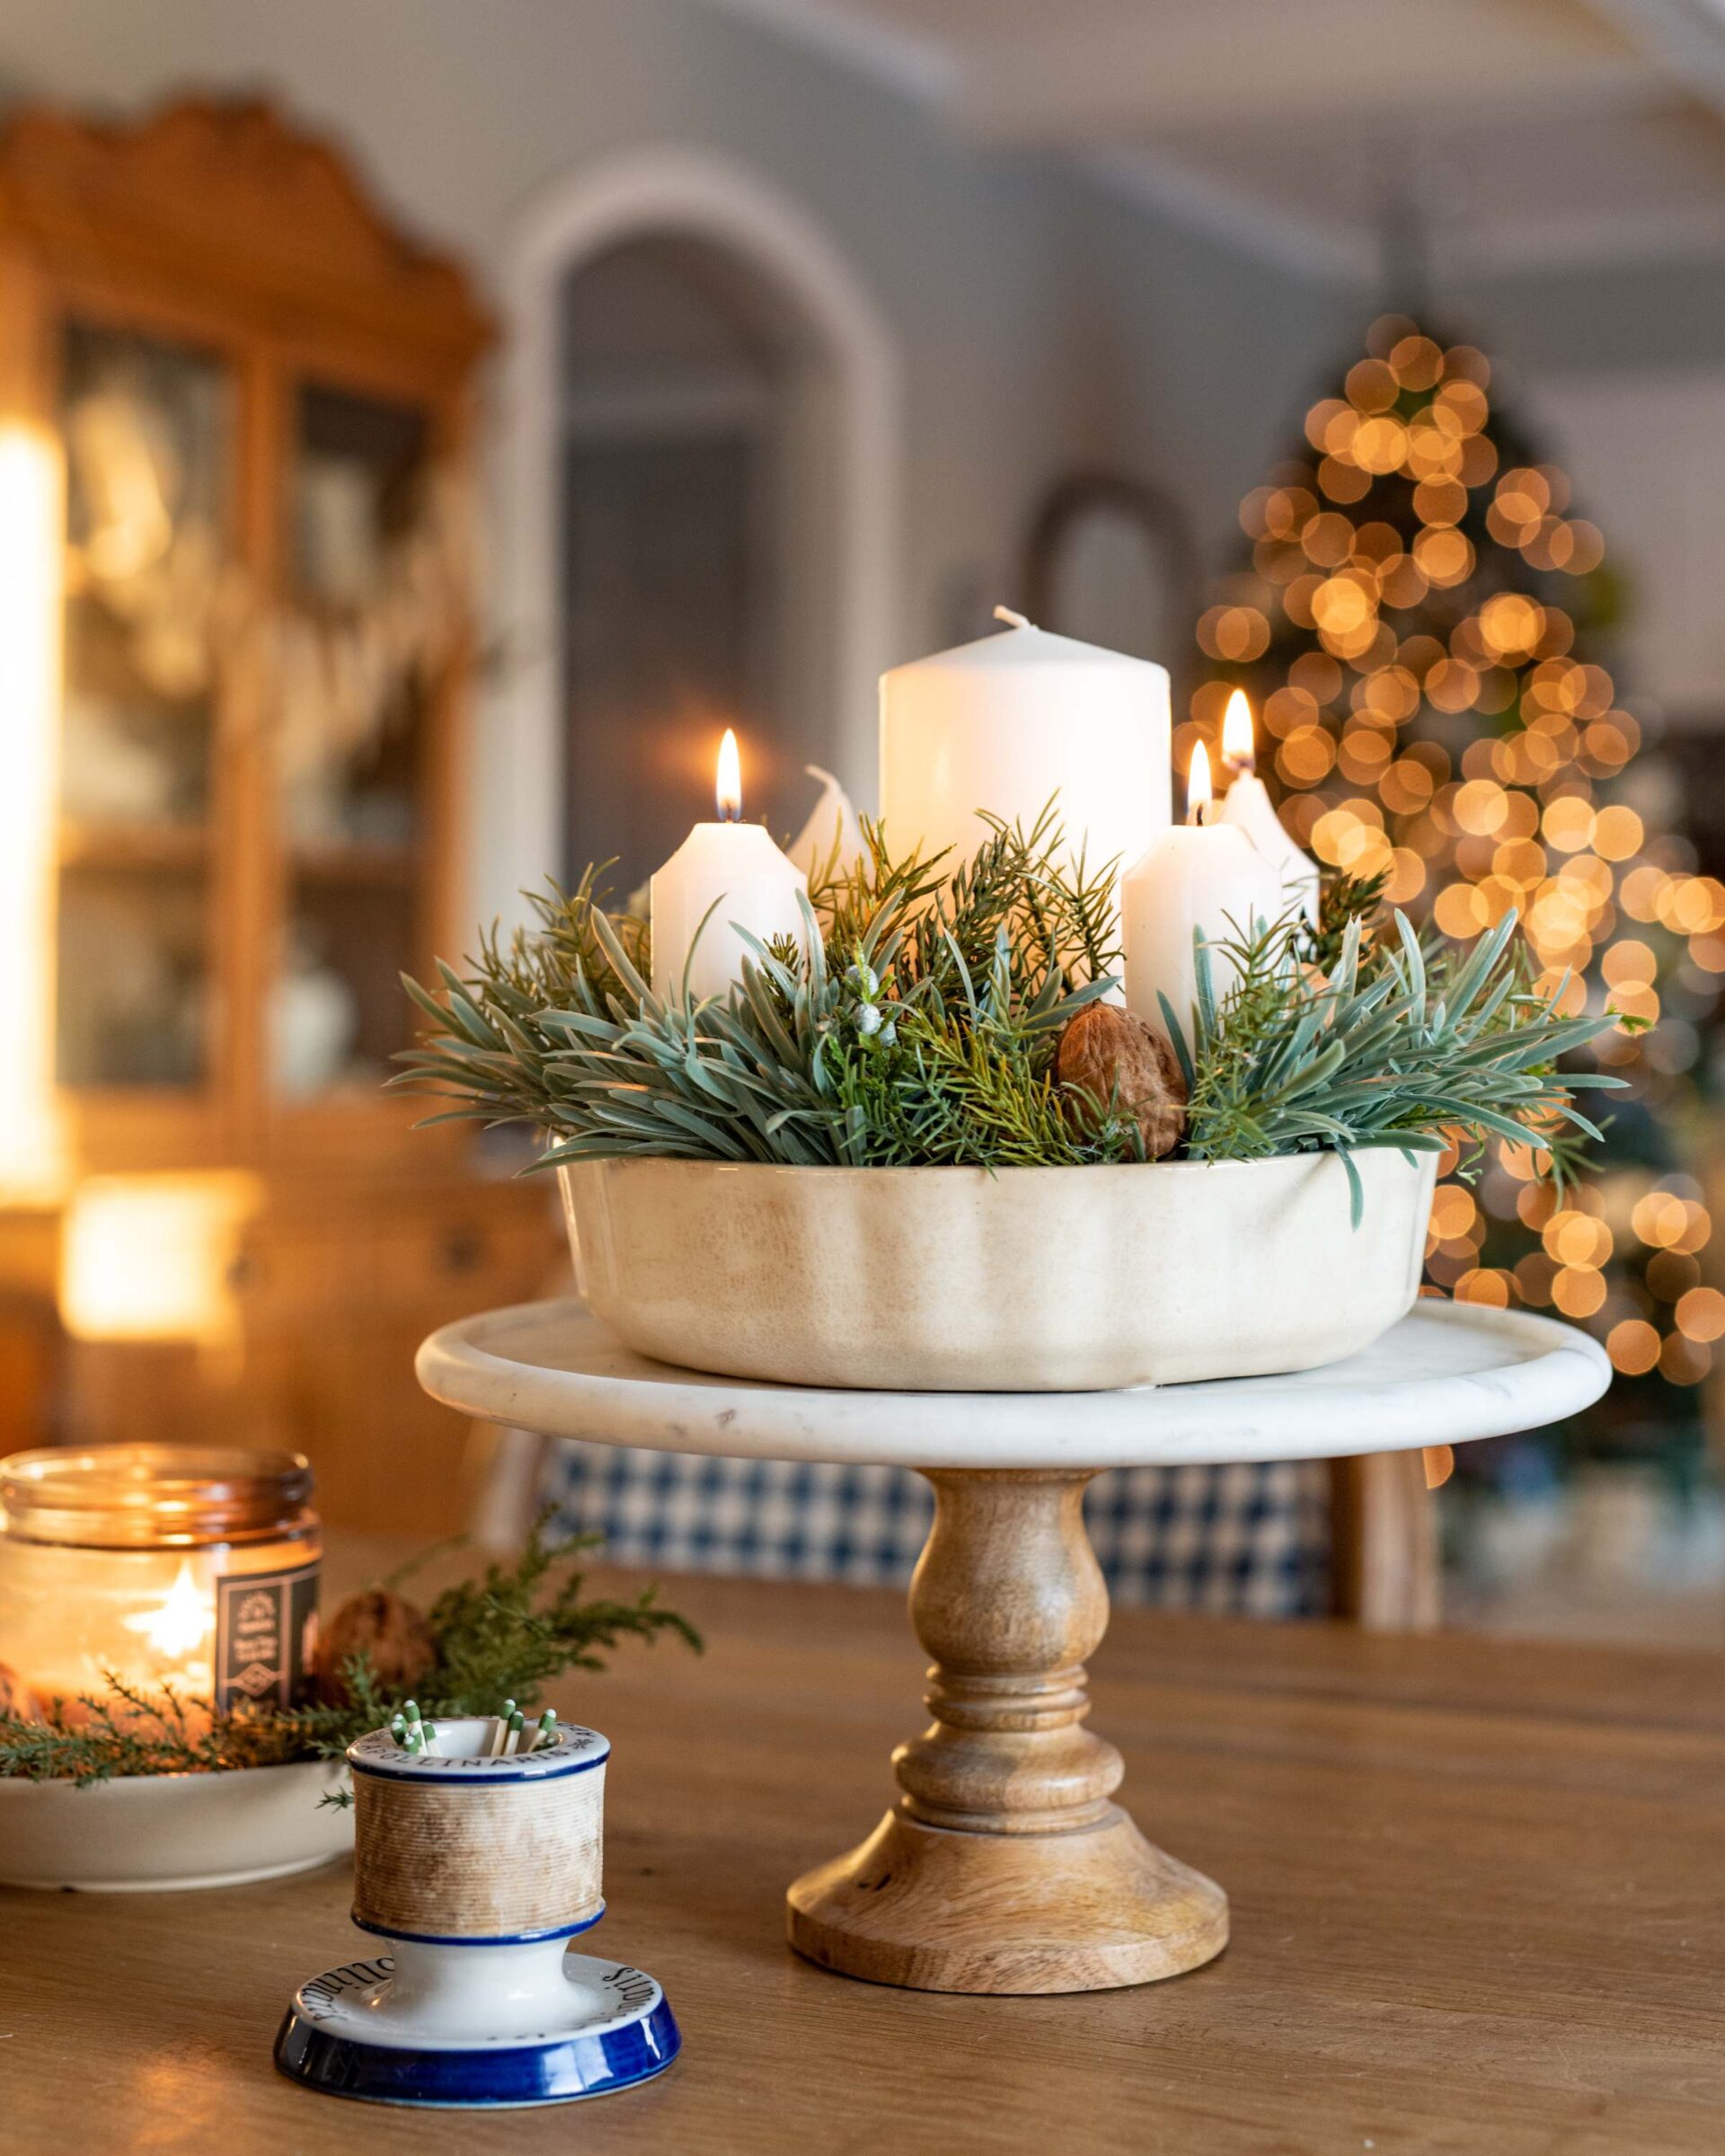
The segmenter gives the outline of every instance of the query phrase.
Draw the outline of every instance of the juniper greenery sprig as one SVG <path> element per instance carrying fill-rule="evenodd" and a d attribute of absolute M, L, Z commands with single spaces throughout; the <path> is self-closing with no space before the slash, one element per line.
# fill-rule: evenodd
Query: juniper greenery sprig
<path fill-rule="evenodd" d="M 146 1693 L 108 1671 L 104 1692 L 45 1702 L 40 1719 L 0 1714 L 0 1779 L 69 1780 L 82 1785 L 121 1776 L 219 1772 L 286 1763 L 305 1754 L 296 1732 L 251 1707 L 232 1714 L 212 1715 L 208 1702 L 183 1698 L 171 1686 Z"/>
<path fill-rule="evenodd" d="M 1560 1059 L 1599 1032 L 1607 1018 L 1559 1015 L 1561 987 L 1549 997 L 1535 991 L 1513 912 L 1469 950 L 1442 944 L 1428 953 L 1404 915 L 1394 914 L 1394 938 L 1367 955 L 1358 917 L 1349 920 L 1333 971 L 1314 982 L 1295 962 L 1299 931 L 1287 923 L 1259 927 L 1221 946 L 1233 977 L 1218 995 L 1216 951 L 1199 942 L 1193 1040 L 1163 999 L 1163 1015 L 1189 1082 L 1187 1156 L 1205 1160 L 1247 1160 L 1319 1149 L 1339 1151 L 1348 1170 L 1357 1222 L 1363 1192 L 1350 1153 L 1367 1146 L 1441 1153 L 1457 1133 L 1475 1141 L 1494 1135 L 1534 1145 L 1561 1178 L 1573 1164 L 1573 1151 L 1552 1135 L 1566 1127 L 1595 1139 L 1601 1134 L 1574 1103 L 1578 1091 L 1620 1087 L 1623 1081 L 1601 1073 L 1561 1070 Z"/>
<path fill-rule="evenodd" d="M 109 1672 L 104 1692 L 45 1702 L 40 1717 L 0 1713 L 0 1777 L 93 1782 L 118 1776 L 222 1772 L 320 1757 L 339 1758 L 358 1736 L 385 1725 L 406 1701 L 406 1689 L 381 1684 L 367 1656 L 358 1654 L 341 1664 L 341 1698 L 285 1710 L 252 1702 L 218 1714 L 209 1701 L 184 1699 L 171 1688 L 147 1693 Z M 602 1671 L 605 1656 L 628 1638 L 650 1644 L 667 1632 L 699 1650 L 700 1638 L 682 1616 L 660 1607 L 651 1586 L 632 1600 L 583 1599 L 584 1576 L 572 1561 L 600 1538 L 546 1539 L 542 1518 L 518 1558 L 488 1565 L 481 1576 L 445 1589 L 426 1615 L 438 1651 L 437 1664 L 413 1684 L 414 1695 L 429 1720 L 495 1712 L 497 1701 L 512 1696 L 524 1710 L 539 1705 L 544 1685 L 571 1669 Z"/>
<path fill-rule="evenodd" d="M 584 1599 L 585 1576 L 572 1561 L 604 1539 L 594 1533 L 548 1542 L 541 1523 L 518 1557 L 488 1564 L 482 1576 L 453 1584 L 435 1599 L 426 1619 L 438 1643 L 438 1665 L 416 1692 L 423 1711 L 431 1718 L 490 1710 L 496 1699 L 512 1696 L 523 1710 L 538 1706 L 544 1684 L 574 1668 L 597 1673 L 606 1667 L 604 1657 L 627 1638 L 650 1644 L 668 1632 L 698 1651 L 700 1637 L 683 1616 L 658 1605 L 658 1589 L 650 1586 L 631 1600 Z"/>

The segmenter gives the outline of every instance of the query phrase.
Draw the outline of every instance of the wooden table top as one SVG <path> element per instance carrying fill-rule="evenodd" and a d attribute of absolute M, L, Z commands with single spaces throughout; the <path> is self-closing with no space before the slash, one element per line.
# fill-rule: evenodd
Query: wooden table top
<path fill-rule="evenodd" d="M 923 1995 L 857 1984 L 802 1963 L 783 1944 L 784 1886 L 872 1827 L 890 1797 L 889 1747 L 915 1726 L 919 1662 L 897 1596 L 836 1588 L 676 1579 L 669 1598 L 707 1630 L 708 1654 L 624 1648 L 610 1674 L 566 1687 L 557 1705 L 610 1734 L 606 1922 L 594 1946 L 660 1976 L 685 2031 L 684 2055 L 661 2081 L 576 2109 L 445 2116 L 360 2106 L 302 2090 L 272 2072 L 270 2046 L 289 1993 L 309 1975 L 372 1949 L 347 1925 L 347 1868 L 243 1889 L 165 1896 L 0 1895 L 0 2143 L 10 2151 L 582 2151 L 737 2156 L 957 2156 L 1007 2151 L 1223 2156 L 1427 2151 L 1478 2156 L 1650 2156 L 1725 2149 L 1725 1658 L 1452 1638 L 1380 1639 L 1327 1625 L 1280 1627 L 1119 1613 L 1093 1670 L 1097 1724 L 1126 1754 L 1126 1796 L 1147 1833 L 1227 1886 L 1234 1940 L 1219 1961 L 1172 1982 L 1116 1993 L 1023 1999 Z"/>

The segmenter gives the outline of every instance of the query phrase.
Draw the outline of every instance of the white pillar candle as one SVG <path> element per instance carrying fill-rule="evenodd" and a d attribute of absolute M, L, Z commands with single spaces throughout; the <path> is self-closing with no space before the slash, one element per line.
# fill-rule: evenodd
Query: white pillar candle
<path fill-rule="evenodd" d="M 1239 827 L 1205 819 L 1211 809 L 1208 757 L 1201 742 L 1195 749 L 1189 781 L 1188 823 L 1162 831 L 1122 880 L 1121 910 L 1126 1007 L 1167 1038 L 1169 1029 L 1160 1000 L 1163 994 L 1179 1020 L 1189 1050 L 1195 1046 L 1193 1018 L 1198 995 L 1194 934 L 1200 929 L 1210 945 L 1234 941 L 1249 934 L 1255 921 L 1275 920 L 1283 910 L 1279 876 Z M 1219 1003 L 1238 970 L 1230 956 L 1217 950 L 1210 959 L 1211 980 Z"/>
<path fill-rule="evenodd" d="M 1318 865 L 1298 847 L 1281 823 L 1262 781 L 1256 775 L 1252 716 L 1244 692 L 1236 688 L 1228 699 L 1222 732 L 1222 759 L 1234 776 L 1220 811 L 1221 822 L 1239 827 L 1278 872 L 1286 909 L 1296 904 L 1314 927 L 1319 916 L 1320 880 Z"/>
<path fill-rule="evenodd" d="M 887 844 L 895 854 L 952 849 L 949 869 L 971 855 L 988 835 L 979 810 L 1030 828 L 1053 797 L 1073 855 L 1083 850 L 1091 869 L 1117 859 L 1121 873 L 1171 820 L 1169 676 L 1163 667 L 1046 632 L 1000 609 L 1007 632 L 892 669 L 880 682 L 880 801 Z"/>
<path fill-rule="evenodd" d="M 764 942 L 786 935 L 804 945 L 806 931 L 798 897 L 808 889 L 805 875 L 781 851 L 762 826 L 742 823 L 740 769 L 735 735 L 727 729 L 719 758 L 716 821 L 696 823 L 685 843 L 650 879 L 650 906 L 654 993 L 673 1000 L 682 994 L 686 968 L 691 1001 L 724 996 L 739 979 L 749 948 L 738 932 L 744 929 Z"/>

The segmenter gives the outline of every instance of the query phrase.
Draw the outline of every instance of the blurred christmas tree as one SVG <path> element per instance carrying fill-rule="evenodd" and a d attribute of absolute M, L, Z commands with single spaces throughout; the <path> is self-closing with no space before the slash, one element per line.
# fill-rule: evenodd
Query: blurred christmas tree
<path fill-rule="evenodd" d="M 1187 737 L 1216 742 L 1224 702 L 1235 685 L 1252 694 L 1288 828 L 1319 859 L 1358 875 L 1384 871 L 1392 902 L 1465 940 L 1518 908 L 1548 985 L 1571 975 L 1566 995 L 1644 1022 L 1645 1031 L 1611 1030 L 1593 1053 L 1632 1086 L 1603 1104 L 1613 1118 L 1605 1155 L 1588 1184 L 1558 1200 L 1523 1148 L 1501 1147 L 1475 1181 L 1444 1180 L 1434 1202 L 1429 1259 L 1430 1280 L 1461 1300 L 1555 1309 L 1603 1338 L 1621 1379 L 1580 1436 L 1586 1445 L 1651 1454 L 1680 1475 L 1699 1459 L 1699 1394 L 1725 1329 L 1725 1297 L 1703 1277 L 1712 1224 L 1692 1172 L 1702 1037 L 1725 970 L 1725 885 L 1703 874 L 1674 815 L 1676 789 L 1602 663 L 1620 601 L 1597 528 L 1572 513 L 1565 474 L 1537 456 L 1492 397 L 1490 363 L 1471 346 L 1443 344 L 1399 314 L 1376 323 L 1340 389 L 1306 413 L 1305 447 L 1242 505 L 1252 561 L 1201 619 L 1199 642 L 1216 669 L 1195 696 Z"/>

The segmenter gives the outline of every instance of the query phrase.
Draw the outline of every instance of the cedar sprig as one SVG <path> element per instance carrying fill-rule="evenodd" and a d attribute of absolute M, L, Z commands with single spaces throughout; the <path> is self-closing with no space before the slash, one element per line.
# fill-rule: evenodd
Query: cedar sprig
<path fill-rule="evenodd" d="M 1318 922 L 1303 937 L 1297 955 L 1327 975 L 1340 959 L 1345 934 L 1350 923 L 1360 922 L 1363 946 L 1368 950 L 1378 941 L 1390 870 L 1384 870 L 1360 879 L 1340 870 L 1326 873 L 1321 882 Z"/>

